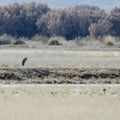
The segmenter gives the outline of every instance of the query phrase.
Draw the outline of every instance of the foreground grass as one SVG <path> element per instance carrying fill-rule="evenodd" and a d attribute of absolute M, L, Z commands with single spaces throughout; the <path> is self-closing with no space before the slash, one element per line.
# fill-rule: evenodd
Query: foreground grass
<path fill-rule="evenodd" d="M 109 94 L 109 92 L 112 93 L 116 92 L 119 93 L 119 86 L 113 86 L 115 85 L 109 86 L 89 86 L 70 86 L 67 87 L 63 86 L 41 86 L 28 86 L 24 85 L 20 86 L 2 86 L 4 85 L 0 86 L 0 118 L 3 120 L 27 120 L 25 119 L 32 120 L 78 120 L 82 119 L 87 120 L 93 119 L 91 120 L 103 120 L 107 119 L 112 120 L 117 120 L 120 116 L 119 112 L 120 110 L 120 96 L 116 94 Z M 108 87 L 108 94 L 107 92 L 104 96 L 102 89 L 106 87 L 107 89 Z M 82 90 L 84 94 L 80 94 L 80 90 L 82 93 Z"/>

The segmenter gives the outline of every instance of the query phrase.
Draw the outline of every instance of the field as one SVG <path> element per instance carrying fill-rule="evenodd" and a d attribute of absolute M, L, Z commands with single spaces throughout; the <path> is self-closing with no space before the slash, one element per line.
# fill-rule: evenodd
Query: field
<path fill-rule="evenodd" d="M 105 119 L 114 120 L 119 120 L 120 116 L 119 114 L 120 108 L 120 53 L 119 49 L 98 49 L 94 50 L 80 49 L 69 49 L 65 48 L 63 49 L 55 47 L 56 48 L 42 48 L 38 49 L 34 48 L 22 48 L 18 49 L 16 48 L 0 49 L 0 97 L 0 118 L 3 120 L 40 120 L 96 120 L 107 120 Z M 24 67 L 21 64 L 21 62 L 24 57 L 27 57 L 28 59 Z"/>
<path fill-rule="evenodd" d="M 91 50 L 68 49 L 50 48 L 32 49 L 22 49 L 18 48 L 20 49 L 0 49 L 0 66 L 13 67 L 17 68 L 21 67 L 21 62 L 24 57 L 28 57 L 28 60 L 25 66 L 25 67 L 34 68 L 38 67 L 39 68 L 80 68 L 78 69 L 87 68 L 120 68 L 119 59 L 120 61 L 120 53 L 119 49 L 117 50 L 112 49 L 110 50 Z"/>
<path fill-rule="evenodd" d="M 27 120 L 25 119 L 34 120 L 62 120 L 81 120 L 79 119 L 88 120 L 107 120 L 105 119 L 112 120 L 119 120 L 120 114 L 119 116 L 120 106 L 120 86 L 118 85 L 16 85 L 1 85 L 0 88 L 0 118 L 3 120 Z M 102 92 L 103 88 L 106 88 L 107 90 L 105 94 Z"/>
<path fill-rule="evenodd" d="M 0 71 L 0 75 L 1 83 L 37 83 L 35 84 L 41 83 L 41 84 L 45 83 L 52 84 L 56 83 L 61 84 L 65 83 L 76 84 L 97 83 L 95 84 L 102 83 L 104 84 L 111 83 L 113 84 L 120 83 L 120 54 L 119 50 L 109 49 L 104 50 L 100 49 L 95 50 L 75 49 L 63 49 L 55 47 L 51 48 L 29 49 L 31 48 L 25 49 L 1 49 L 0 52 L 1 59 L 0 60 L 0 64 L 1 68 Z M 25 57 L 29 58 L 28 59 L 24 67 L 21 65 L 22 59 Z"/>

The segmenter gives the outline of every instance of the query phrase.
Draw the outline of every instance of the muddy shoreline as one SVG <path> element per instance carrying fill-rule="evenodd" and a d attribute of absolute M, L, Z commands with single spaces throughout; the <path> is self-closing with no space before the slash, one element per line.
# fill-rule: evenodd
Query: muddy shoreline
<path fill-rule="evenodd" d="M 120 69 L 102 69 L 98 68 L 94 69 L 79 69 L 61 68 L 53 68 L 49 69 L 45 68 L 0 68 L 0 83 L 2 83 L 9 84 L 14 83 L 35 84 L 120 84 Z"/>

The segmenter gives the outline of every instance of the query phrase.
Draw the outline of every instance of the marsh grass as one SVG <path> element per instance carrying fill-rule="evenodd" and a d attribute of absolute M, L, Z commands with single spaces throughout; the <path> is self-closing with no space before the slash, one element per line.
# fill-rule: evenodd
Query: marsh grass
<path fill-rule="evenodd" d="M 0 37 L 0 45 L 12 44 L 14 40 L 14 38 L 9 35 L 5 34 L 1 36 Z"/>
<path fill-rule="evenodd" d="M 49 39 L 48 37 L 39 35 L 37 35 L 33 36 L 30 40 L 32 41 L 36 41 L 40 42 L 44 44 L 48 44 L 47 43 Z"/>
<path fill-rule="evenodd" d="M 110 47 L 115 45 L 115 37 L 109 36 L 105 36 L 104 35 L 103 40 L 106 46 Z"/>

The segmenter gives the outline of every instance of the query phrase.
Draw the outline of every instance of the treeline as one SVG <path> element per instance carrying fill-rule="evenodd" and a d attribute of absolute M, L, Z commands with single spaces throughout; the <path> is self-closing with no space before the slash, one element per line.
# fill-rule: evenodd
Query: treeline
<path fill-rule="evenodd" d="M 0 34 L 5 34 L 5 33 L 9 35 L 11 35 L 17 37 L 23 37 L 21 36 L 27 37 L 31 37 L 38 33 L 38 30 L 36 24 L 37 20 L 41 17 L 42 17 L 42 15 L 46 13 L 51 9 L 45 4 L 39 4 L 32 2 L 33 3 L 20 4 L 16 3 L 5 6 L 0 6 Z"/>
<path fill-rule="evenodd" d="M 83 6 L 76 6 L 71 8 L 61 9 L 50 9 L 46 4 L 42 4 L 33 2 L 29 3 L 20 4 L 16 3 L 5 6 L 0 6 L 0 35 L 5 34 L 5 33 L 12 36 L 17 37 L 26 37 L 30 38 L 36 35 L 37 34 L 44 36 L 50 37 L 53 36 L 61 36 L 66 38 L 67 39 L 73 39 L 80 36 L 80 37 L 84 37 L 90 35 L 95 38 L 100 37 L 105 35 L 120 36 L 120 8 L 116 8 L 112 10 L 110 14 L 105 13 L 105 11 L 97 7 Z"/>
<path fill-rule="evenodd" d="M 94 24 L 92 23 L 89 29 L 91 36 L 95 38 L 107 35 L 116 36 L 120 36 L 120 8 L 117 8 L 117 7 L 113 9 L 110 14 L 108 14 L 105 18 L 100 20 L 96 23 Z"/>

